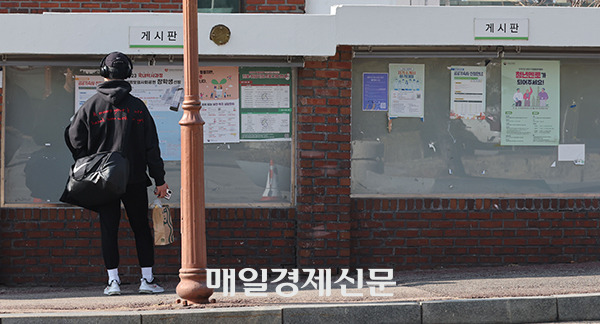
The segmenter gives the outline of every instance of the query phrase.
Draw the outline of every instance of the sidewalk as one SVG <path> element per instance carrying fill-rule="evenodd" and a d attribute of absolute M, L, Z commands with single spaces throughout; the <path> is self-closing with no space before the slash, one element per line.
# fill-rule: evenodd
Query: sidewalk
<path fill-rule="evenodd" d="M 224 296 L 222 291 L 215 291 L 212 297 L 216 301 L 212 304 L 184 306 L 175 292 L 176 282 L 165 282 L 166 293 L 155 295 L 138 295 L 138 283 L 122 284 L 122 295 L 109 297 L 102 294 L 103 287 L 72 287 L 60 288 L 38 287 L 0 287 L 0 323 L 115 323 L 191 323 L 197 321 L 208 323 L 461 323 L 534 323 L 576 321 L 590 321 L 586 323 L 600 323 L 600 261 L 591 263 L 469 268 L 395 272 L 396 286 L 387 288 L 383 291 L 394 295 L 373 297 L 367 287 L 347 291 L 364 295 L 346 298 L 335 285 L 330 296 L 320 296 L 317 289 L 302 289 L 293 297 L 281 297 L 271 286 L 265 297 L 247 297 L 238 286 L 235 296 Z"/>

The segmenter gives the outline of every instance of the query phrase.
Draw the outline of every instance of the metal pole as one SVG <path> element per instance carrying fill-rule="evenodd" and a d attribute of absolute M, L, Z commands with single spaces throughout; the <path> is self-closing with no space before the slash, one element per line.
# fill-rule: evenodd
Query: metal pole
<path fill-rule="evenodd" d="M 176 289 L 178 295 L 183 299 L 192 303 L 206 303 L 214 291 L 206 286 L 206 269 L 207 265 L 206 244 L 204 180 L 203 128 L 204 122 L 200 115 L 201 104 L 199 99 L 198 34 L 197 0 L 183 0 L 184 54 L 184 85 L 185 97 L 182 105 L 183 111 L 183 116 L 179 123 L 181 128 L 181 257 L 180 282 Z"/>

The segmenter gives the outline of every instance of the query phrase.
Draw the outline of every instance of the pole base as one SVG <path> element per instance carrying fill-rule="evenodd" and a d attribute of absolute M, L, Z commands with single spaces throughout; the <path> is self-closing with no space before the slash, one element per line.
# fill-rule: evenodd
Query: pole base
<path fill-rule="evenodd" d="M 177 295 L 187 301 L 196 304 L 205 304 L 210 302 L 209 298 L 213 293 L 213 289 L 206 287 L 206 273 L 204 269 L 188 269 L 186 270 L 180 269 L 180 281 L 176 288 Z"/>

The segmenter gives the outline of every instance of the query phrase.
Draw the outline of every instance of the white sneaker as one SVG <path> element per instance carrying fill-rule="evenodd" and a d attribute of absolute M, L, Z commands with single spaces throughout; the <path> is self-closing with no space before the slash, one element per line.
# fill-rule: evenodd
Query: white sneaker
<path fill-rule="evenodd" d="M 145 279 L 143 278 L 140 280 L 141 282 L 139 289 L 139 293 L 149 294 L 160 293 L 164 292 L 164 288 L 160 287 L 159 285 L 155 283 L 155 279 L 154 279 L 150 282 L 149 282 Z"/>
<path fill-rule="evenodd" d="M 120 295 L 121 293 L 120 287 L 118 281 L 116 280 L 112 280 L 109 284 L 104 290 L 104 294 L 107 295 Z"/>

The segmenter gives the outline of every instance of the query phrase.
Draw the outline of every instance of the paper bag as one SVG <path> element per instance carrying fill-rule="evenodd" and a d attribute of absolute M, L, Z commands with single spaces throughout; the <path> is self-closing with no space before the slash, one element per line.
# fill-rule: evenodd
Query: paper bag
<path fill-rule="evenodd" d="M 170 244 L 174 242 L 174 234 L 172 220 L 170 214 L 170 210 L 168 205 L 154 205 L 152 212 L 155 245 L 166 245 Z"/>

